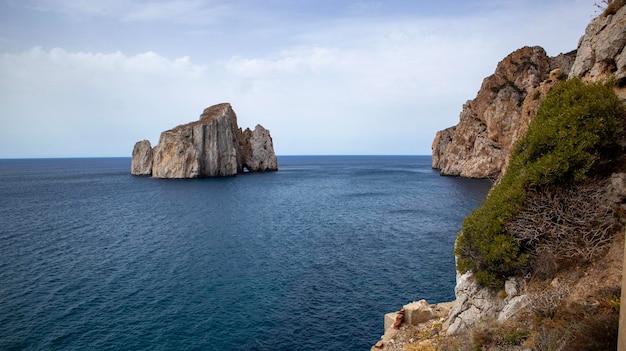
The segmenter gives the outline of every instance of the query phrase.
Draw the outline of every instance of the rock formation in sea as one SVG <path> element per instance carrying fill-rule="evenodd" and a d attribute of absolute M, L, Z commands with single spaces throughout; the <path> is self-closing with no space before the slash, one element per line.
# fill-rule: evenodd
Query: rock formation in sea
<path fill-rule="evenodd" d="M 148 140 L 144 140 L 136 143 L 133 149 L 132 157 L 131 170 L 131 174 L 136 175 L 151 175 L 152 171 L 153 157 L 153 152 L 151 144 Z"/>
<path fill-rule="evenodd" d="M 158 144 L 151 150 L 149 142 L 145 140 L 137 143 L 134 148 L 133 153 L 131 173 L 135 175 L 151 175 L 157 178 L 189 178 L 233 176 L 246 171 L 254 172 L 279 170 L 273 147 L 273 141 L 268 130 L 259 125 L 252 131 L 248 129 L 242 131 L 237 124 L 237 116 L 229 103 L 223 103 L 206 108 L 201 115 L 199 120 L 178 126 L 172 129 L 162 132 Z"/>

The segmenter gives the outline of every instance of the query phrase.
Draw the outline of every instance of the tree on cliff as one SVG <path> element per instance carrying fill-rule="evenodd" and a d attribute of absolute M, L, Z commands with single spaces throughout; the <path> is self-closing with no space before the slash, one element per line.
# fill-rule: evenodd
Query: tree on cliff
<path fill-rule="evenodd" d="M 512 155 L 509 169 L 481 206 L 465 219 L 456 243 L 457 269 L 462 272 L 473 271 L 478 282 L 492 288 L 501 287 L 506 277 L 532 271 L 540 250 L 538 243 L 547 242 L 536 238 L 548 233 L 539 232 L 530 236 L 518 227 L 522 222 L 516 220 L 520 215 L 531 216 L 526 209 L 533 205 L 531 201 L 536 194 L 558 193 L 583 184 L 593 177 L 606 177 L 616 166 L 616 155 L 624 152 L 620 144 L 625 128 L 624 104 L 612 90 L 613 82 L 588 84 L 575 78 L 558 84 L 550 91 L 541 105 L 525 136 L 517 145 Z M 579 241 L 571 236 L 563 236 L 562 239 L 589 245 L 587 241 Z M 566 246 L 551 241 L 552 247 Z M 615 234 L 611 229 L 606 229 L 607 235 Z M 559 225 L 559 220 L 555 218 L 552 224 Z M 591 219 L 582 219 L 581 224 Z M 581 231 L 569 231 L 576 234 Z"/>

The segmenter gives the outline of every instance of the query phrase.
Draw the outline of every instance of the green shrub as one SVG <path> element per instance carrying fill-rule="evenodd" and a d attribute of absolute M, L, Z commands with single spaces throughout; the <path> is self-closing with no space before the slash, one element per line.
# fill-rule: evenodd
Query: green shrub
<path fill-rule="evenodd" d="M 586 84 L 579 79 L 572 79 L 557 85 L 550 90 L 546 98 L 541 104 L 535 118 L 532 122 L 526 135 L 518 144 L 515 151 L 516 166 L 525 172 L 525 186 L 558 185 L 584 180 L 602 156 L 609 156 L 617 144 L 623 129 L 623 104 L 608 84 L 597 83 L 593 84 Z"/>
<path fill-rule="evenodd" d="M 506 225 L 526 204 L 525 190 L 531 187 L 560 186 L 583 180 L 598 170 L 599 165 L 611 162 L 624 128 L 624 105 L 611 89 L 612 83 L 601 83 L 587 84 L 576 78 L 558 84 L 548 92 L 526 134 L 515 148 L 507 172 L 478 209 L 465 219 L 456 243 L 457 269 L 462 272 L 473 271 L 478 282 L 493 288 L 501 287 L 506 277 L 523 272 L 528 268 L 530 262 L 529 249 L 507 232 Z"/>

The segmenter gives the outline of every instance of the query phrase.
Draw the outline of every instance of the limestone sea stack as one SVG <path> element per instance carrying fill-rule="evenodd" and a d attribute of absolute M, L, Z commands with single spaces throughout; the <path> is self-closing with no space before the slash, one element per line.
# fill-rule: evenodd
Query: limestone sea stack
<path fill-rule="evenodd" d="M 172 129 L 162 132 L 158 144 L 152 149 L 148 140 L 136 142 L 133 152 L 131 170 L 132 175 L 150 175 L 157 178 L 192 178 L 233 176 L 246 171 L 253 172 L 274 171 L 278 170 L 277 160 L 274 152 L 272 139 L 268 130 L 259 125 L 252 131 L 248 129 L 242 131 L 237 124 L 237 116 L 229 103 L 223 103 L 206 108 L 197 121 L 178 126 Z"/>

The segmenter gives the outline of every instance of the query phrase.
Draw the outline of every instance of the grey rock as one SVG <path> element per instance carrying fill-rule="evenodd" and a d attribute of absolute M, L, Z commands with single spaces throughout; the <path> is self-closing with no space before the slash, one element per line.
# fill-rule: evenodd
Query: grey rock
<path fill-rule="evenodd" d="M 243 133 L 237 124 L 237 116 L 229 103 L 223 103 L 206 108 L 198 121 L 180 125 L 172 129 L 162 132 L 158 144 L 152 149 L 151 176 L 158 178 L 189 178 L 234 176 L 246 170 L 251 172 L 262 171 L 277 171 L 278 167 L 273 147 L 273 141 L 268 131 L 258 124 L 254 131 L 247 130 Z M 133 153 L 133 164 L 137 163 L 147 167 L 148 159 L 144 161 Z"/>
<path fill-rule="evenodd" d="M 508 157 L 522 129 L 532 115 L 522 115 L 524 103 L 541 83 L 551 79 L 550 72 L 560 72 L 565 75 L 569 72 L 575 59 L 575 51 L 549 58 L 543 48 L 537 46 L 520 48 L 499 62 L 493 75 L 485 78 L 479 91 L 474 99 L 465 103 L 460 114 L 459 124 L 436 133 L 432 146 L 432 167 L 440 170 L 441 174 L 474 178 L 498 178 L 508 162 Z"/>
<path fill-rule="evenodd" d="M 268 130 L 258 124 L 253 131 L 246 129 L 243 133 L 243 137 L 244 143 L 241 149 L 242 159 L 242 166 L 250 172 L 267 171 L 274 171 L 278 170 L 278 165 L 274 150 L 273 149 L 273 141 Z"/>
<path fill-rule="evenodd" d="M 131 167 L 131 174 L 136 175 L 151 175 L 152 171 L 153 157 L 153 151 L 150 143 L 147 139 L 136 143 L 133 149 Z"/>
<path fill-rule="evenodd" d="M 453 306 L 448 315 L 448 320 L 446 321 L 448 328 L 446 332 L 447 335 L 456 335 L 486 320 L 495 320 L 501 323 L 513 318 L 524 308 L 530 303 L 530 296 L 522 294 L 523 288 L 522 279 L 513 277 L 508 279 L 505 283 L 505 291 L 507 295 L 505 298 L 501 298 L 498 293 L 491 289 L 482 287 L 476 282 L 471 272 L 461 274 L 457 272 L 457 283 L 455 289 L 456 299 Z"/>
<path fill-rule="evenodd" d="M 515 317 L 518 313 L 529 305 L 531 301 L 531 297 L 528 295 L 519 295 L 521 296 L 516 296 L 507 301 L 503 308 L 498 314 L 497 321 L 502 323 Z"/>
<path fill-rule="evenodd" d="M 622 6 L 614 15 L 605 16 L 601 15 L 593 19 L 587 27 L 584 34 L 581 38 L 578 47 L 578 54 L 570 72 L 568 77 L 580 77 L 586 80 L 595 81 L 602 79 L 608 75 L 614 74 L 617 82 L 626 80 L 626 6 Z"/>

